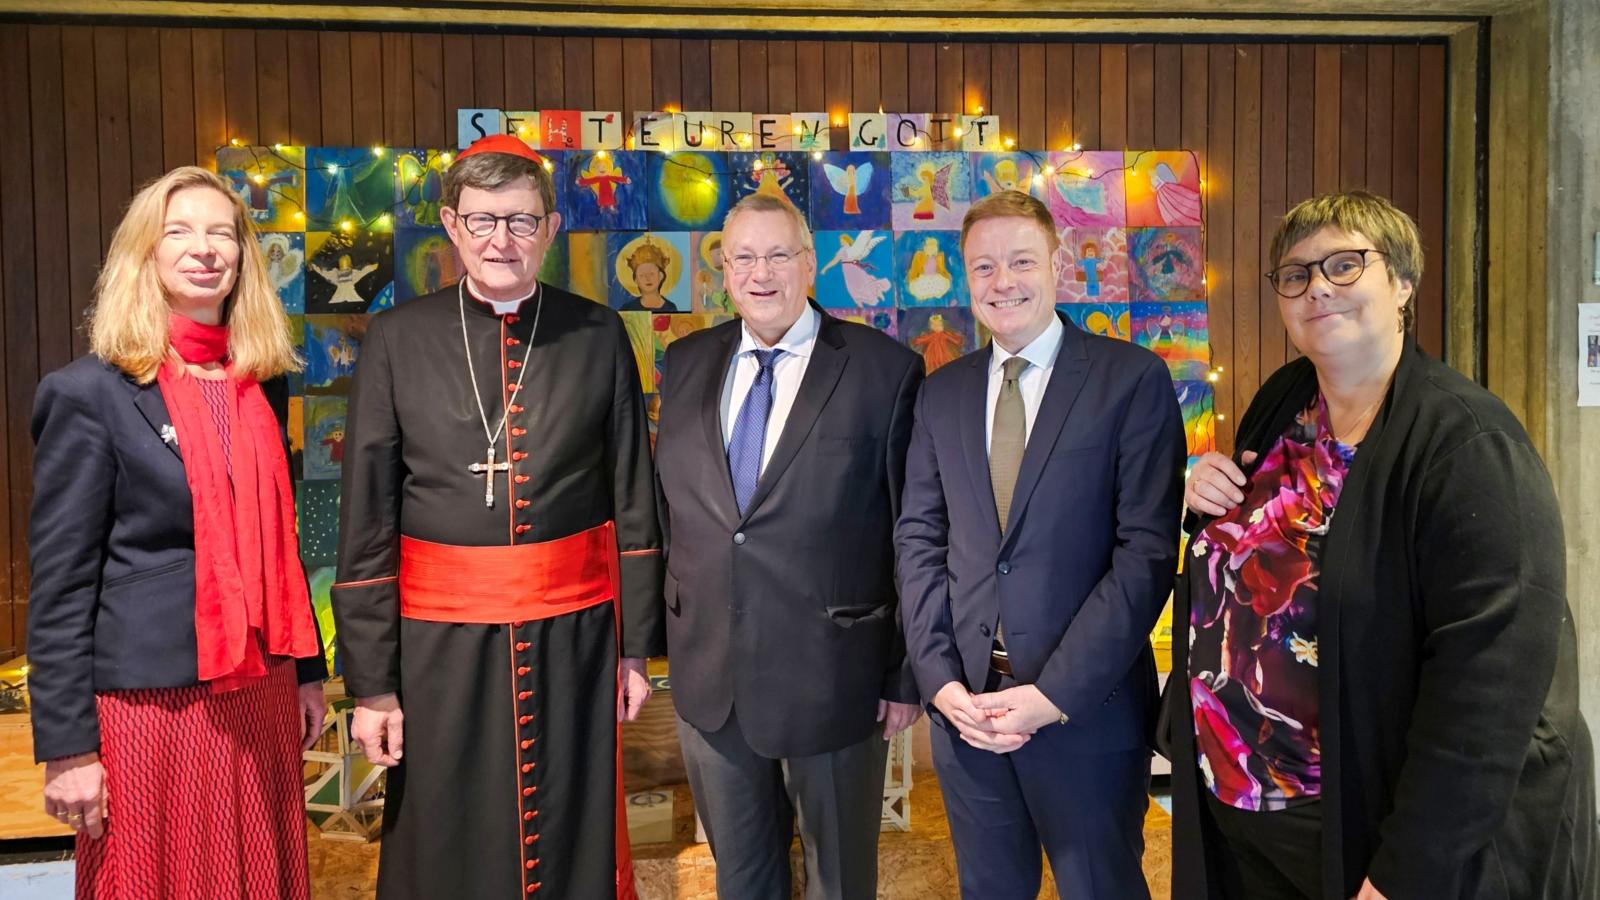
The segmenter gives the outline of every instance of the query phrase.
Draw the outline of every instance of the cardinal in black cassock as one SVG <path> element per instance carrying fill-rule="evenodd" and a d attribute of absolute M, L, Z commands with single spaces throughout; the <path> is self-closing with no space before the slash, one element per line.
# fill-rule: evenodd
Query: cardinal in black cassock
<path fill-rule="evenodd" d="M 380 899 L 541 896 L 578 899 L 635 896 L 620 790 L 618 721 L 635 717 L 649 693 L 643 658 L 663 653 L 660 541 L 640 379 L 625 328 L 613 310 L 536 281 L 543 255 L 559 228 L 552 185 L 538 156 L 515 138 L 495 135 L 465 150 L 446 174 L 442 218 L 468 274 L 462 283 L 375 316 L 366 337 L 350 397 L 343 466 L 338 577 L 332 595 L 346 684 L 358 703 L 352 734 L 372 761 L 390 767 L 378 881 Z"/>

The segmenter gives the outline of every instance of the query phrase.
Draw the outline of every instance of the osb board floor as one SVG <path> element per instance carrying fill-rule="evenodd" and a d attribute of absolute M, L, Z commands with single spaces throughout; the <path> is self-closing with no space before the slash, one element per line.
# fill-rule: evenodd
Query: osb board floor
<path fill-rule="evenodd" d="M 912 795 L 912 832 L 885 832 L 879 845 L 880 872 L 878 897 L 882 900 L 931 900 L 958 896 L 953 853 L 937 783 L 930 773 L 918 772 Z M 714 864 L 708 846 L 693 843 L 694 828 L 691 797 L 686 785 L 674 787 L 674 842 L 634 847 L 636 874 L 642 900 L 696 900 L 715 897 Z M 356 844 L 312 839 L 310 848 L 313 895 L 318 900 L 361 900 L 372 898 L 378 853 L 377 844 Z M 1145 871 L 1153 896 L 1167 896 L 1170 882 L 1170 817 L 1152 802 L 1145 826 Z M 1041 898 L 1058 898 L 1046 869 L 1046 882 Z M 795 846 L 792 863 L 799 872 L 799 846 Z"/>

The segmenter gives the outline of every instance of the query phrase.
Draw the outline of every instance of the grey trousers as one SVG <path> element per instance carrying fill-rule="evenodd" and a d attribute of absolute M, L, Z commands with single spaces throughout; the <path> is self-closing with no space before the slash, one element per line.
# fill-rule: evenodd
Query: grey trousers
<path fill-rule="evenodd" d="M 677 726 L 696 809 L 707 835 L 716 864 L 717 893 L 722 900 L 791 900 L 790 847 L 797 818 L 804 856 L 806 900 L 873 900 L 877 887 L 877 850 L 887 747 L 879 728 L 863 742 L 836 751 L 802 758 L 772 759 L 760 756 L 747 745 L 733 713 L 717 732 L 706 733 L 679 718 Z"/>

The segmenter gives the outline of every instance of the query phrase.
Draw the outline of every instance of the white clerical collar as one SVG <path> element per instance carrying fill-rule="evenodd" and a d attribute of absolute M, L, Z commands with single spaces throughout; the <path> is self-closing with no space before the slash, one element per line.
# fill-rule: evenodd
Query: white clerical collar
<path fill-rule="evenodd" d="M 532 290 L 521 298 L 505 301 L 498 301 L 486 299 L 483 293 L 477 287 L 470 276 L 466 276 L 468 293 L 473 299 L 490 307 L 496 315 L 503 316 L 517 312 L 522 303 L 535 296 L 539 289 L 539 283 L 536 281 Z"/>
<path fill-rule="evenodd" d="M 801 357 L 809 357 L 820 326 L 820 313 L 808 304 L 804 311 L 779 340 L 770 349 L 757 340 L 746 324 L 741 323 L 742 340 L 738 350 L 739 355 L 758 350 L 774 349 L 783 350 L 786 354 Z"/>
<path fill-rule="evenodd" d="M 1012 354 L 997 342 L 992 342 L 993 349 L 990 368 L 991 373 L 1000 371 L 1005 361 L 1015 356 L 1023 357 L 1033 366 L 1043 370 L 1051 367 L 1055 361 L 1065 330 L 1059 316 L 1053 313 L 1044 331 L 1018 353 Z"/>

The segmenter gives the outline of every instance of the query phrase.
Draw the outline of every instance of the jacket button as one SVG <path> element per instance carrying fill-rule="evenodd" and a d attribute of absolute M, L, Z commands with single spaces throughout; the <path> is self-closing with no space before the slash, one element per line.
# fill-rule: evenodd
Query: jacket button
<path fill-rule="evenodd" d="M 511 430 L 512 435 L 516 437 L 520 437 L 527 434 L 527 429 L 520 427 L 513 427 Z"/>
<path fill-rule="evenodd" d="M 516 526 L 515 530 L 517 534 L 524 534 L 531 530 L 531 525 L 525 524 L 520 524 Z"/>
<path fill-rule="evenodd" d="M 524 821 L 529 821 L 533 820 L 535 816 L 534 812 L 530 811 L 524 813 L 523 817 Z"/>
<path fill-rule="evenodd" d="M 506 346 L 518 346 L 521 342 L 517 339 L 513 337 L 508 337 L 506 341 Z"/>
<path fill-rule="evenodd" d="M 514 414 L 519 414 L 525 411 L 525 408 L 519 405 L 513 404 L 510 407 L 510 411 Z"/>
<path fill-rule="evenodd" d="M 515 451 L 512 455 L 512 459 L 518 461 L 524 460 L 528 457 L 528 453 L 524 451 Z"/>
<path fill-rule="evenodd" d="M 534 743 L 534 741 L 530 739 L 520 741 L 520 748 L 524 750 L 530 749 Z"/>
<path fill-rule="evenodd" d="M 537 787 L 528 787 L 523 789 L 522 794 L 525 797 L 529 797 L 536 793 Z"/>
<path fill-rule="evenodd" d="M 532 772 L 534 766 L 532 763 L 522 764 L 521 771 L 525 774 Z"/>
<path fill-rule="evenodd" d="M 531 478 L 531 476 L 518 474 L 514 476 L 515 482 L 519 484 L 526 484 Z"/>
<path fill-rule="evenodd" d="M 987 637 L 991 635 L 991 628 L 986 624 L 982 624 L 984 625 L 980 625 L 980 631 L 983 636 Z"/>
<path fill-rule="evenodd" d="M 998 572 L 1003 575 L 1008 574 L 1013 570 L 1009 562 L 1002 561 L 997 565 Z"/>
<path fill-rule="evenodd" d="M 534 692 L 525 690 L 517 693 L 518 700 L 525 701 L 531 698 Z"/>
<path fill-rule="evenodd" d="M 522 364 L 521 362 L 513 359 L 507 361 L 507 367 L 513 369 L 519 368 Z"/>
<path fill-rule="evenodd" d="M 533 845 L 537 839 L 537 835 L 530 835 L 525 837 L 523 841 L 524 845 L 529 846 Z"/>
<path fill-rule="evenodd" d="M 519 725 L 527 726 L 531 722 L 533 717 L 530 715 L 523 715 L 518 718 Z"/>
<path fill-rule="evenodd" d="M 516 324 L 519 318 L 517 314 L 507 314 L 504 318 L 504 322 L 507 324 Z"/>
<path fill-rule="evenodd" d="M 739 545 L 745 544 L 747 539 L 745 533 L 741 532 L 734 533 L 733 540 L 734 544 Z"/>
<path fill-rule="evenodd" d="M 530 667 L 525 666 L 521 666 L 516 669 L 516 673 L 519 677 L 526 676 L 531 671 Z"/>
<path fill-rule="evenodd" d="M 518 652 L 524 652 L 532 645 L 528 642 L 520 641 L 515 643 L 515 650 Z"/>
<path fill-rule="evenodd" d="M 518 509 L 524 509 L 531 506 L 531 501 L 524 499 L 518 499 L 515 504 Z"/>

